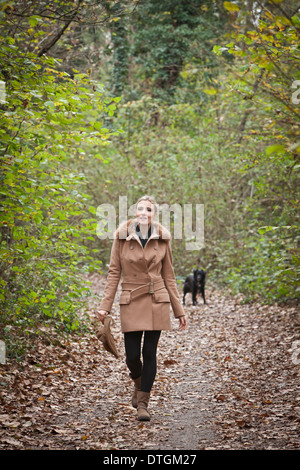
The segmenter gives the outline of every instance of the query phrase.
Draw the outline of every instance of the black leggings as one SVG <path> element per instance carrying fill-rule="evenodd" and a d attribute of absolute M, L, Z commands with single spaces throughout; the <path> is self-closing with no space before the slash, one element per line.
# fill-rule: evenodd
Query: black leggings
<path fill-rule="evenodd" d="M 131 373 L 131 377 L 134 379 L 141 376 L 141 390 L 145 392 L 150 392 L 156 375 L 157 368 L 156 357 L 157 347 L 161 332 L 157 330 L 151 331 L 137 331 L 124 333 L 124 338 L 126 357 L 126 363 Z M 143 363 L 141 361 L 141 341 L 144 332 L 144 339 L 142 351 Z"/>

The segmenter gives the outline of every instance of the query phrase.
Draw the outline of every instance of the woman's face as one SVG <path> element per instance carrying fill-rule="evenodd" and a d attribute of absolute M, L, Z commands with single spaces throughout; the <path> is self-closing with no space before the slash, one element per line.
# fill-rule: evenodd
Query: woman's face
<path fill-rule="evenodd" d="M 149 227 L 151 222 L 151 221 L 154 216 L 154 205 L 150 203 L 152 202 L 146 200 L 142 200 L 137 204 L 136 213 L 136 217 L 138 221 L 139 224 L 144 225 L 148 224 Z"/>

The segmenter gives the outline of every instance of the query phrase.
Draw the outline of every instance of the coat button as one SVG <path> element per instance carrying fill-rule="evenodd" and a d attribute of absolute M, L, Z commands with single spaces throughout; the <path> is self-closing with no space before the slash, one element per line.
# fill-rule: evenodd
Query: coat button
<path fill-rule="evenodd" d="M 133 246 L 131 244 L 130 247 L 131 251 L 133 248 Z"/>

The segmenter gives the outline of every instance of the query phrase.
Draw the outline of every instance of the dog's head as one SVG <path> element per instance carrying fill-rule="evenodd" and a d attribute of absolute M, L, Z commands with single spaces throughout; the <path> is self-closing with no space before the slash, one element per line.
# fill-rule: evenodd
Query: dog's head
<path fill-rule="evenodd" d="M 199 285 L 204 281 L 206 273 L 204 270 L 198 270 L 198 269 L 193 271 L 194 279 L 195 282 Z"/>

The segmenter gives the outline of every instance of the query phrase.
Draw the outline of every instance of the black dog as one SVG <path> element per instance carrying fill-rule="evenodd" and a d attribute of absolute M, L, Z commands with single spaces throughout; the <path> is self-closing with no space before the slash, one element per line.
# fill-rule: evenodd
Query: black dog
<path fill-rule="evenodd" d="M 185 305 L 185 297 L 187 293 L 192 293 L 192 299 L 193 305 L 196 305 L 197 303 L 196 297 L 198 293 L 202 293 L 201 294 L 203 298 L 204 304 L 206 304 L 205 295 L 205 284 L 206 272 L 203 270 L 198 270 L 198 269 L 193 271 L 193 274 L 190 275 L 186 278 L 183 289 L 183 305 Z"/>

